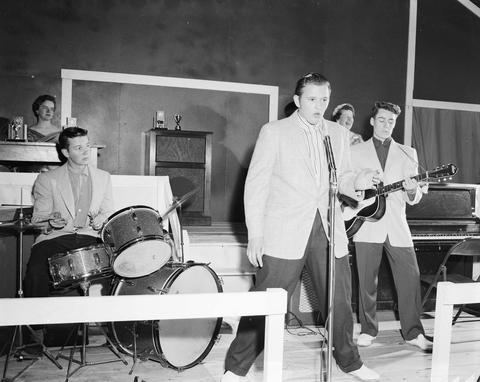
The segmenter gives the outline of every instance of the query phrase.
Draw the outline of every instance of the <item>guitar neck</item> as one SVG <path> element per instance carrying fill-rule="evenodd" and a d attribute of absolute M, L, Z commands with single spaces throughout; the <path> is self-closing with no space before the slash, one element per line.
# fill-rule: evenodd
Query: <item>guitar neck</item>
<path fill-rule="evenodd" d="M 394 183 L 377 188 L 374 192 L 375 195 L 382 195 L 397 191 L 403 188 L 402 183 L 403 185 L 403 180 Z M 416 181 L 420 181 L 428 178 L 428 172 L 427 172 L 416 175 L 417 176 L 411 177 L 411 179 L 415 179 Z"/>

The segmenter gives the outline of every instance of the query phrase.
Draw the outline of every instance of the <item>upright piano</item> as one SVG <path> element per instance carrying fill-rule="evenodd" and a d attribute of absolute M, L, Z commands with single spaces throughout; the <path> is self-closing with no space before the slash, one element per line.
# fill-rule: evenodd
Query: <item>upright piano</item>
<path fill-rule="evenodd" d="M 412 235 L 415 244 L 435 245 L 451 245 L 466 238 L 474 236 L 480 236 L 480 224 L 479 213 L 480 207 L 475 203 L 479 200 L 480 186 L 470 184 L 450 183 L 444 184 L 430 184 L 428 193 L 424 195 L 420 203 L 413 206 L 407 205 L 406 211 L 407 219 Z"/>
<path fill-rule="evenodd" d="M 428 193 L 424 195 L 420 203 L 413 206 L 408 205 L 406 211 L 408 223 L 411 231 L 420 271 L 422 276 L 434 274 L 438 268 L 445 255 L 452 245 L 464 239 L 471 237 L 480 237 L 479 200 L 480 186 L 471 184 L 448 183 L 444 184 L 430 184 Z M 469 257 L 451 257 L 447 263 L 448 273 L 455 273 L 476 279 L 480 273 L 480 255 L 477 259 Z M 434 307 L 432 298 L 425 307 L 426 309 Z M 422 285 L 422 293 L 425 293 L 427 285 Z"/>

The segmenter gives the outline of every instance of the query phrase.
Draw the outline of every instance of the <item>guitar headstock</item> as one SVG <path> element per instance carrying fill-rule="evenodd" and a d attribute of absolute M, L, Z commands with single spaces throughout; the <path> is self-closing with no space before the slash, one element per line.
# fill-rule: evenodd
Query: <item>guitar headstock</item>
<path fill-rule="evenodd" d="M 435 180 L 439 182 L 443 181 L 444 182 L 448 181 L 446 180 L 451 180 L 453 176 L 457 173 L 458 169 L 456 165 L 450 164 L 446 164 L 448 165 L 443 165 L 436 168 L 434 170 L 427 173 L 428 175 L 427 179 L 430 181 L 431 180 Z"/>

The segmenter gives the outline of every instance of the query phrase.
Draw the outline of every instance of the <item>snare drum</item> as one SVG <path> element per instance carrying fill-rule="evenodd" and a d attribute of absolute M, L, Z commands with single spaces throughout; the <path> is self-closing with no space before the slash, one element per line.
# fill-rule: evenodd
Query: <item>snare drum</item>
<path fill-rule="evenodd" d="M 221 326 L 222 318 L 205 318 L 203 319 L 178 319 L 154 321 L 138 321 L 114 322 L 109 325 L 110 334 L 117 346 L 122 352 L 132 355 L 135 348 L 137 357 L 151 359 L 171 368 L 180 370 L 192 367 L 201 362 L 209 353 L 217 337 Z M 112 290 L 112 295 L 165 294 L 194 293 L 218 293 L 223 291 L 218 278 L 214 271 L 205 264 L 191 264 L 169 264 L 151 275 L 139 279 L 118 280 Z"/>
<path fill-rule="evenodd" d="M 101 232 L 101 237 L 104 242 L 112 247 L 114 251 L 113 264 L 113 269 L 116 274 L 123 277 L 139 277 L 147 275 L 159 269 L 170 259 L 172 252 L 172 243 L 168 233 L 164 231 L 161 223 L 162 219 L 156 210 L 146 206 L 132 206 L 120 210 L 109 217 Z"/>
<path fill-rule="evenodd" d="M 54 255 L 48 259 L 50 274 L 55 288 L 61 288 L 71 286 L 82 281 L 93 280 L 108 277 L 112 274 L 111 259 L 112 253 L 110 247 L 104 244 L 97 244 Z"/>

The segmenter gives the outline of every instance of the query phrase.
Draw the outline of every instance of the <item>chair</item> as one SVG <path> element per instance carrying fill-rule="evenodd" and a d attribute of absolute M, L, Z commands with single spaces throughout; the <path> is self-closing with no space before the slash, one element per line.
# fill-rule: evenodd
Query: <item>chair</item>
<path fill-rule="evenodd" d="M 446 263 L 453 256 L 462 256 L 467 257 L 480 256 L 480 237 L 470 237 L 457 243 L 450 248 L 446 254 L 435 275 L 427 275 L 421 276 L 421 281 L 429 284 L 428 288 L 422 301 L 422 307 L 424 306 L 431 292 L 436 286 L 441 275 L 442 277 L 441 281 L 447 281 L 455 283 L 468 283 L 473 281 L 477 282 L 480 281 L 480 276 L 475 280 L 473 280 L 469 277 L 458 274 L 448 274 Z M 453 326 L 466 306 L 462 304 L 452 320 L 452 324 Z"/>

